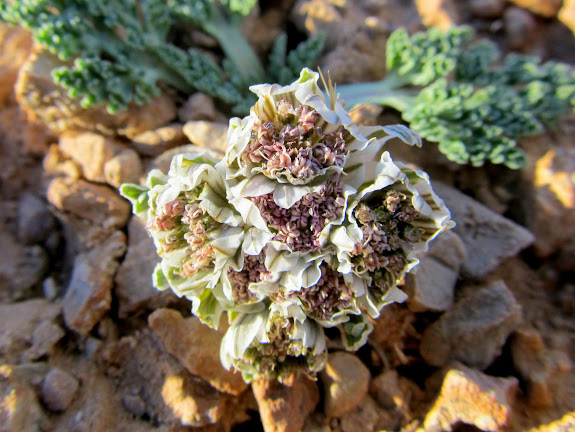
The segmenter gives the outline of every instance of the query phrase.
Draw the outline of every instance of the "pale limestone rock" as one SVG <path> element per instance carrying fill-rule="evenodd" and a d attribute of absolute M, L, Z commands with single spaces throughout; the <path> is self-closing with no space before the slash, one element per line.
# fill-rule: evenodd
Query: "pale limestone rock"
<path fill-rule="evenodd" d="M 49 184 L 47 193 L 48 201 L 58 210 L 57 215 L 60 220 L 65 226 L 69 226 L 74 234 L 78 236 L 84 247 L 92 247 L 107 238 L 115 231 L 125 226 L 131 214 L 131 204 L 108 186 L 94 184 L 86 181 L 67 178 L 56 178 Z"/>
<path fill-rule="evenodd" d="M 120 151 L 120 144 L 115 140 L 99 134 L 88 132 L 84 133 L 70 132 L 65 132 L 60 136 L 59 145 L 60 151 L 65 155 L 69 157 L 80 166 L 84 178 L 90 181 L 103 183 L 107 180 L 104 174 L 104 166 L 109 161 Z"/>
<path fill-rule="evenodd" d="M 453 0 L 415 0 L 424 25 L 428 27 L 437 27 L 443 30 L 446 30 L 450 27 L 459 23 L 460 19 L 456 4 Z"/>
<path fill-rule="evenodd" d="M 489 376 L 475 370 L 459 365 L 449 370 L 444 378 L 439 395 L 425 418 L 424 427 L 425 432 L 442 432 L 451 431 L 453 426 L 460 422 L 473 425 L 482 430 L 496 432 L 503 431 L 510 421 L 512 413 L 511 405 L 515 396 L 518 386 L 517 378 L 498 378 Z"/>
<path fill-rule="evenodd" d="M 484 370 L 499 355 L 508 336 L 517 328 L 521 321 L 521 307 L 517 302 L 511 292 L 502 281 L 497 281 L 485 287 L 478 287 L 458 301 L 454 306 L 426 329 L 421 342 L 420 351 L 426 362 L 434 366 L 442 366 L 451 361 L 459 361 L 469 366 Z"/>
<path fill-rule="evenodd" d="M 571 31 L 575 33 L 575 0 L 564 0 L 563 5 L 558 15 L 559 20 L 565 24 Z"/>
<path fill-rule="evenodd" d="M 138 183 L 143 173 L 142 163 L 137 153 L 133 150 L 129 149 L 125 149 L 106 162 L 103 167 L 105 181 L 110 185 L 118 189 L 123 183 Z"/>
<path fill-rule="evenodd" d="M 319 390 L 316 383 L 303 375 L 299 374 L 288 383 L 283 384 L 276 381 L 262 380 L 256 381 L 252 384 L 252 388 L 259 407 L 261 419 L 265 432 L 297 432 L 301 431 L 308 416 L 315 408 L 319 401 Z"/>
<path fill-rule="evenodd" d="M 79 387 L 79 382 L 74 376 L 59 368 L 53 368 L 48 373 L 42 382 L 41 395 L 42 400 L 46 407 L 52 411 L 58 412 L 65 411 L 71 403 L 75 397 Z"/>
<path fill-rule="evenodd" d="M 220 391 L 236 395 L 243 393 L 249 387 L 243 380 L 240 373 L 225 370 L 220 362 L 219 348 L 223 337 L 223 333 L 216 331 L 201 323 L 196 317 L 184 318 L 179 312 L 169 309 L 159 309 L 150 315 L 148 321 L 150 326 L 156 334 L 168 352 L 174 356 L 192 373 L 203 378 Z"/>
<path fill-rule="evenodd" d="M 164 127 L 147 131 L 134 137 L 132 141 L 132 144 L 136 151 L 142 155 L 155 157 L 172 148 L 178 146 L 185 144 L 187 140 L 184 134 L 182 124 L 175 123 Z"/>
<path fill-rule="evenodd" d="M 121 231 L 117 231 L 106 240 L 88 252 L 78 255 L 75 260 L 72 276 L 63 303 L 63 314 L 67 326 L 83 335 L 87 335 L 90 331 L 104 316 L 110 308 L 111 302 L 111 291 L 113 284 L 113 279 L 119 264 L 118 260 L 124 254 L 126 247 L 126 237 Z"/>
<path fill-rule="evenodd" d="M 462 275 L 467 277 L 480 278 L 496 268 L 504 260 L 515 255 L 534 241 L 534 236 L 530 231 L 508 219 L 492 211 L 485 206 L 455 189 L 437 181 L 434 184 L 434 190 L 445 202 L 451 213 L 456 226 L 453 230 L 462 240 L 467 250 L 467 259 L 462 266 Z"/>
<path fill-rule="evenodd" d="M 227 139 L 228 125 L 219 123 L 204 121 L 189 121 L 184 126 L 183 131 L 192 144 L 219 152 L 225 152 L 227 144 Z"/>
<path fill-rule="evenodd" d="M 366 366 L 361 362 L 357 356 L 351 353 L 339 351 L 329 354 L 327 363 L 325 369 L 319 373 L 324 387 L 325 399 L 325 403 L 324 410 L 327 417 L 342 417 L 351 412 L 364 400 L 368 392 L 370 377 L 370 373 Z"/>

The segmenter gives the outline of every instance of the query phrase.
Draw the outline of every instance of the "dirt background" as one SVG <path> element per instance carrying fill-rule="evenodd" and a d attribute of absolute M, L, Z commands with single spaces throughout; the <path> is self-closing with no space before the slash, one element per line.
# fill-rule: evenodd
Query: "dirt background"
<path fill-rule="evenodd" d="M 323 431 L 575 431 L 575 417 L 575 116 L 565 117 L 555 129 L 519 143 L 528 155 L 529 166 L 519 172 L 496 166 L 473 168 L 452 164 L 429 142 L 421 150 L 394 146 L 391 154 L 426 170 L 453 213 L 458 228 L 438 239 L 414 276 L 408 277 L 404 289 L 411 295 L 408 302 L 384 308 L 367 345 L 355 353 L 343 352 L 335 337 L 331 342 L 328 366 L 315 382 L 299 376 L 287 385 L 262 381 L 249 385 L 220 366 L 218 347 L 222 335 L 201 325 L 190 313 L 190 303 L 152 288 L 150 275 L 157 259 L 152 241 L 115 189 L 123 182 L 138 182 L 152 166 L 165 169 L 174 153 L 197 146 L 223 150 L 228 115 L 206 95 L 165 93 L 152 103 L 113 117 L 98 109 L 83 110 L 45 77 L 55 59 L 34 49 L 27 32 L 0 26 L 0 392 L 0 431 Z M 320 65 L 337 84 L 381 79 L 385 69 L 385 43 L 391 30 L 403 26 L 412 32 L 433 25 L 469 24 L 507 52 L 516 51 L 575 64 L 575 2 L 570 0 L 418 0 L 288 0 L 264 1 L 246 21 L 245 32 L 263 58 L 279 33 L 287 30 L 292 44 L 320 30 L 328 37 Z M 364 124 L 392 124 L 402 122 L 396 112 L 367 105 L 353 112 L 354 121 Z M 195 45 L 213 51 L 214 40 L 193 31 L 188 40 Z"/>

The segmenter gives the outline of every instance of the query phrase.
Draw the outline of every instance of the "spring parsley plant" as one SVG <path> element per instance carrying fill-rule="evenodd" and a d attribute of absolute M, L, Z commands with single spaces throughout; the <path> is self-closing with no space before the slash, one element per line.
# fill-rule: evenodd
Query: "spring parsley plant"
<path fill-rule="evenodd" d="M 169 288 L 192 301 L 192 311 L 204 323 L 216 329 L 225 311 L 230 324 L 221 344 L 221 360 L 225 367 L 239 370 L 247 382 L 264 377 L 283 380 L 298 370 L 312 375 L 323 368 L 327 357 L 325 328 L 339 328 L 345 349 L 356 350 L 364 344 L 372 328 L 369 317 L 376 318 L 387 303 L 403 301 L 406 296 L 397 286 L 418 261 L 417 257 L 426 251 L 430 240 L 453 225 L 443 201 L 433 192 L 427 174 L 395 161 L 385 149 L 386 142 L 396 137 L 413 146 L 422 144 L 418 135 L 403 125 L 364 127 L 354 124 L 332 90 L 327 101 L 318 85 L 319 74 L 304 68 L 298 80 L 287 86 L 264 84 L 250 87 L 259 96 L 248 117 L 230 120 L 227 150 L 221 161 L 207 154 L 181 154 L 175 157 L 167 174 L 152 170 L 145 185 L 123 184 L 121 194 L 132 202 L 135 213 L 145 220 L 161 260 L 154 273 L 154 283 L 160 290 Z"/>
<path fill-rule="evenodd" d="M 140 105 L 148 102 L 160 93 L 160 82 L 188 95 L 195 91 L 206 93 L 240 113 L 247 113 L 254 100 L 246 92 L 247 86 L 271 79 L 286 83 L 296 78 L 302 67 L 314 64 L 322 49 L 324 40 L 322 34 L 303 42 L 288 54 L 285 34 L 277 40 L 269 60 L 268 76 L 261 61 L 242 34 L 241 25 L 244 18 L 255 6 L 257 0 L 114 0 L 5 0 L 0 3 L 0 21 L 32 30 L 35 41 L 44 49 L 57 56 L 64 64 L 51 72 L 54 82 L 67 89 L 70 97 L 79 98 L 83 107 L 105 105 L 110 114 L 125 109 L 132 103 Z M 224 54 L 222 65 L 217 64 L 209 54 L 174 42 L 174 34 L 197 28 L 215 38 Z"/>
<path fill-rule="evenodd" d="M 496 46 L 487 40 L 474 41 L 474 33 L 470 27 L 451 27 L 445 32 L 434 28 L 411 36 L 403 29 L 396 30 L 388 39 L 386 54 L 387 70 L 385 78 L 378 82 L 343 85 L 337 88 L 339 95 L 350 108 L 359 103 L 373 103 L 397 109 L 414 130 L 427 140 L 439 143 L 439 150 L 456 163 L 480 166 L 488 161 L 495 164 L 503 164 L 514 169 L 524 167 L 526 160 L 523 151 L 517 147 L 517 140 L 521 137 L 540 133 L 574 108 L 575 102 L 575 72 L 567 65 L 555 62 L 540 63 L 539 58 L 512 53 L 503 59 Z"/>

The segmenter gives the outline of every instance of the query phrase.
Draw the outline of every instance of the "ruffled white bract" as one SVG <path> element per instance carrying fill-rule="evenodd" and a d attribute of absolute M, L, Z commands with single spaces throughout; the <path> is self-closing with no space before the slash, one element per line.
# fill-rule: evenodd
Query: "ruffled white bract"
<path fill-rule="evenodd" d="M 298 369 L 314 374 L 325 365 L 326 347 L 324 328 L 338 327 L 344 348 L 355 351 L 365 343 L 373 327 L 371 321 L 387 303 L 403 301 L 406 296 L 399 286 L 406 272 L 417 264 L 417 256 L 426 251 L 429 241 L 452 226 L 449 211 L 433 191 L 426 173 L 393 161 L 384 144 L 395 137 L 410 145 L 422 145 L 419 136 L 404 126 L 362 127 L 354 124 L 340 102 L 332 95 L 327 100 L 318 85 L 319 74 L 305 68 L 297 81 L 288 86 L 262 84 L 251 88 L 260 98 L 245 119 L 230 119 L 227 150 L 221 162 L 206 153 L 176 155 L 167 174 L 152 170 L 145 186 L 124 185 L 120 192 L 133 202 L 134 213 L 146 220 L 161 259 L 154 274 L 154 284 L 160 289 L 169 288 L 192 301 L 192 311 L 205 323 L 216 328 L 225 311 L 230 324 L 220 347 L 223 366 L 239 370 L 247 381 L 264 377 L 283 379 Z"/>

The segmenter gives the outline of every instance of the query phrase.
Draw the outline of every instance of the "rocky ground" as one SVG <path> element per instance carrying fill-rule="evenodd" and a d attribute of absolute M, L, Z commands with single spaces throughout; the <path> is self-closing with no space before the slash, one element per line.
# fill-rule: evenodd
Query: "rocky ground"
<path fill-rule="evenodd" d="M 286 385 L 262 381 L 249 385 L 220 366 L 218 347 L 222 335 L 204 326 L 190 314 L 189 302 L 152 288 L 150 275 L 157 260 L 153 243 L 116 189 L 122 182 L 138 182 L 152 166 L 166 169 L 172 155 L 192 145 L 222 150 L 228 119 L 205 94 L 193 94 L 186 100 L 167 92 L 153 103 L 113 118 L 96 109 L 82 110 L 44 77 L 52 59 L 34 52 L 28 33 L 0 26 L 0 402 L 0 431 L 267 431 L 514 431 L 575 431 L 575 174 L 575 117 L 565 119 L 555 130 L 521 143 L 529 157 L 529 168 L 518 172 L 495 166 L 472 168 L 450 164 L 432 143 L 419 150 L 397 145 L 391 153 L 428 171 L 440 196 L 446 201 L 458 226 L 438 239 L 404 287 L 410 295 L 409 301 L 384 308 L 367 345 L 355 353 L 342 352 L 336 344 L 331 347 L 328 365 L 315 382 L 299 377 Z M 575 2 L 556 0 L 450 0 L 287 0 L 280 2 L 262 1 L 260 13 L 245 24 L 252 43 L 264 54 L 282 28 L 301 34 L 326 31 L 328 44 L 319 65 L 338 83 L 372 80 L 383 75 L 385 43 L 390 31 L 402 25 L 414 32 L 426 25 L 444 26 L 466 22 L 507 49 L 575 63 Z M 400 123 L 396 113 L 366 105 L 352 114 L 362 124 Z"/>

